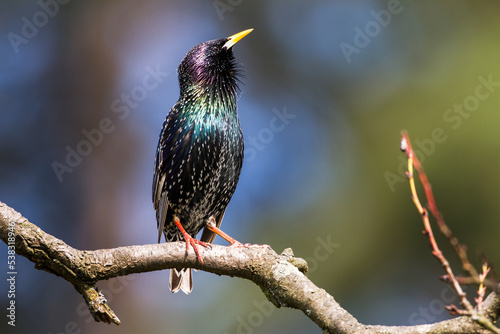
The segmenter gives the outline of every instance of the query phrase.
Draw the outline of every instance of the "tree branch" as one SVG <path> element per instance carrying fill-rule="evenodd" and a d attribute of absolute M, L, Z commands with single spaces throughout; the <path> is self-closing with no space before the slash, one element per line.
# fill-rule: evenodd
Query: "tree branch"
<path fill-rule="evenodd" d="M 247 279 L 258 285 L 266 296 L 274 305 L 299 309 L 321 328 L 332 333 L 489 333 L 486 329 L 464 316 L 433 324 L 413 326 L 373 326 L 361 324 L 337 303 L 332 296 L 312 283 L 304 274 L 307 269 L 306 261 L 294 257 L 291 249 L 286 249 L 280 256 L 272 250 L 259 247 L 239 248 L 213 245 L 212 249 L 199 248 L 205 263 L 199 263 L 193 251 L 186 255 L 184 243 L 168 243 L 149 245 L 123 247 L 90 251 L 78 250 L 73 248 L 32 224 L 20 214 L 0 201 L 0 238 L 7 244 L 9 236 L 9 227 L 14 226 L 15 244 L 16 253 L 25 257 L 35 263 L 35 268 L 60 276 L 72 284 L 83 297 L 96 321 L 120 324 L 119 320 L 108 305 L 105 298 L 95 287 L 96 282 L 119 276 L 173 268 L 191 267 L 220 275 L 232 276 Z M 497 290 L 488 296 L 482 304 L 487 318 L 493 322 L 500 316 L 500 298 Z"/>

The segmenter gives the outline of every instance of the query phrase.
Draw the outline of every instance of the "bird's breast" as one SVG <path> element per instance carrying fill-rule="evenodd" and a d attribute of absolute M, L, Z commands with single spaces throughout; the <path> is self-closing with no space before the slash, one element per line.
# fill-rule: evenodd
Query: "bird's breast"
<path fill-rule="evenodd" d="M 243 158 L 243 138 L 238 118 L 211 115 L 199 116 L 201 115 L 180 117 L 174 131 L 170 131 L 171 137 L 164 149 L 172 154 L 166 154 L 164 164 L 171 166 L 166 169 L 167 174 L 166 181 L 169 200 L 172 206 L 183 212 L 189 217 L 185 219 L 194 220 L 205 219 L 209 216 L 224 210 L 233 194 L 240 174 Z"/>

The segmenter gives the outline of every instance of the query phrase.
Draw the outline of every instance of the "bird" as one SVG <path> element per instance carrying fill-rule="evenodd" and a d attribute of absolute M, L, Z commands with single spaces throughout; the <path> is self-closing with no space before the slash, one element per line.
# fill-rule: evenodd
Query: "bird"
<path fill-rule="evenodd" d="M 197 246 L 210 247 L 217 233 L 235 246 L 243 245 L 219 229 L 227 207 L 235 191 L 241 171 L 244 157 L 244 139 L 237 111 L 237 100 L 241 91 L 242 66 L 233 54 L 232 47 L 254 29 L 247 29 L 229 37 L 207 41 L 193 47 L 183 58 L 177 70 L 180 89 L 180 97 L 167 115 L 160 132 L 155 161 L 152 195 L 157 223 L 159 244 L 163 233 L 166 242 L 185 241 L 187 254 L 191 245 L 196 253 L 198 261 L 203 262 Z M 193 286 L 191 268 L 178 269 L 170 269 L 169 289 L 174 293 L 180 290 L 187 294 L 191 293 Z M 194 238 L 203 228 L 204 230 L 199 240 Z"/>

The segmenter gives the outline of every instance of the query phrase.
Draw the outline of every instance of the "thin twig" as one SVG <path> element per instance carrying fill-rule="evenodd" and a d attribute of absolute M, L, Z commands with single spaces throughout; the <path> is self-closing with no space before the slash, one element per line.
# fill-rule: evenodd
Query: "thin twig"
<path fill-rule="evenodd" d="M 446 307 L 451 314 L 460 315 L 470 315 L 473 320 L 496 333 L 500 332 L 489 320 L 485 320 L 481 313 L 476 311 L 466 296 L 451 268 L 448 261 L 439 248 L 433 234 L 427 210 L 422 206 L 417 194 L 415 184 L 415 180 L 413 172 L 413 166 L 417 171 L 421 182 L 425 192 L 429 207 L 434 217 L 443 234 L 447 237 L 454 247 L 464 266 L 473 277 L 478 277 L 477 272 L 470 263 L 467 257 L 464 246 L 459 244 L 458 241 L 445 223 L 437 207 L 429 181 L 418 158 L 412 148 L 408 134 L 403 131 L 401 142 L 401 150 L 407 154 L 408 160 L 408 170 L 406 174 L 409 181 L 411 193 L 411 197 L 420 214 L 421 214 L 424 226 L 424 233 L 428 238 L 432 249 L 432 253 L 438 260 L 446 272 L 446 279 L 451 283 L 460 299 L 460 303 L 466 309 L 462 310 L 458 309 L 454 304 Z M 484 297 L 484 291 L 481 290 Z"/>
<path fill-rule="evenodd" d="M 429 239 L 433 255 L 437 258 L 445 270 L 450 280 L 450 282 L 461 299 L 461 303 L 468 311 L 472 311 L 473 307 L 467 299 L 465 293 L 457 281 L 449 263 L 439 248 L 436 241 L 431 227 L 427 210 L 422 206 L 416 191 L 415 180 L 413 173 L 413 166 L 419 166 L 418 170 L 420 179 L 425 189 L 430 189 L 430 185 L 423 169 L 419 162 L 418 158 L 414 153 L 409 139 L 407 134 L 403 133 L 401 149 L 408 155 L 408 166 L 407 177 L 410 183 L 411 197 L 420 214 L 421 214 L 424 226 L 424 233 Z M 431 197 L 433 193 L 430 191 Z"/>
<path fill-rule="evenodd" d="M 490 268 L 486 265 L 488 264 L 483 264 L 482 269 L 482 274 L 479 275 L 480 284 L 477 292 L 478 296 L 475 300 L 477 305 L 478 313 L 482 313 L 483 309 L 483 305 L 482 305 L 484 298 L 485 293 L 486 291 L 486 287 L 484 284 L 485 279 L 488 274 L 490 270 Z"/>
<path fill-rule="evenodd" d="M 437 207 L 430 183 L 417 156 L 413 152 L 407 132 L 402 132 L 402 141 L 405 140 L 408 144 L 413 157 L 413 164 L 419 175 L 420 180 L 424 189 L 430 211 L 435 218 L 438 226 L 442 234 L 447 238 L 460 259 L 464 270 L 468 272 L 471 277 L 478 277 L 478 272 L 470 262 L 467 255 L 467 247 L 459 242 L 445 222 L 440 212 Z"/>

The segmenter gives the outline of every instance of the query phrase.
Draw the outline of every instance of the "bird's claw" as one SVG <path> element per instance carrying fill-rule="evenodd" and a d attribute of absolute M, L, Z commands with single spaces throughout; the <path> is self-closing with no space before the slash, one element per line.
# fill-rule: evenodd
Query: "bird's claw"
<path fill-rule="evenodd" d="M 192 246 L 194 250 L 198 260 L 200 263 L 204 263 L 202 256 L 200 254 L 198 249 L 197 244 L 207 248 L 212 248 L 211 244 L 198 240 L 189 236 L 187 238 L 185 235 L 186 243 L 186 254 L 188 254 L 189 250 L 189 245 L 191 245 Z"/>

